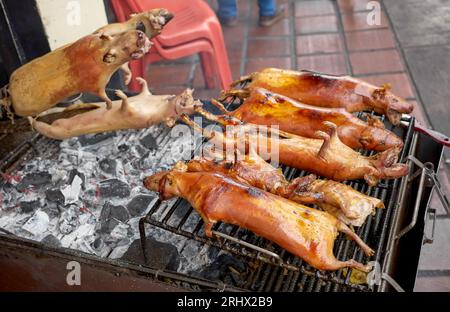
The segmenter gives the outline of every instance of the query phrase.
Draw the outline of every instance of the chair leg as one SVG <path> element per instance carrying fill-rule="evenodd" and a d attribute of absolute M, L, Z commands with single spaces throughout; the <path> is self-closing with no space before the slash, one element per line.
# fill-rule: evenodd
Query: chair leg
<path fill-rule="evenodd" d="M 215 68 L 214 66 L 215 58 L 211 53 L 205 52 L 201 52 L 200 54 L 200 58 L 202 70 L 204 78 L 206 88 L 209 89 L 214 89 L 216 84 L 215 83 Z"/>
<path fill-rule="evenodd" d="M 210 28 L 214 34 L 218 34 L 211 38 L 212 43 L 214 51 L 215 63 L 216 63 L 221 82 L 221 87 L 225 90 L 229 88 L 233 80 L 232 79 L 231 68 L 230 70 L 229 60 L 220 24 L 216 23 L 210 23 Z"/>

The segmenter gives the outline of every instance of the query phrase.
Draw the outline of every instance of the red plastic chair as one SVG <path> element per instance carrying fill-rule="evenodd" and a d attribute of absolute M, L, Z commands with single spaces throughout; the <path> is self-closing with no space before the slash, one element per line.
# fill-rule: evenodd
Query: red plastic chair
<path fill-rule="evenodd" d="M 148 64 L 164 59 L 176 59 L 199 53 L 205 81 L 208 88 L 215 88 L 216 70 L 220 79 L 222 88 L 227 89 L 232 81 L 231 72 L 221 26 L 215 14 L 206 2 L 202 0 L 111 0 L 111 4 L 119 22 L 127 20 L 131 14 L 160 7 L 165 8 L 174 13 L 175 17 L 157 38 L 153 39 L 155 45 L 152 52 L 139 61 L 131 62 L 130 66 L 134 77 L 143 77 Z M 130 90 L 138 90 L 139 86 L 134 78 L 130 86 Z"/>

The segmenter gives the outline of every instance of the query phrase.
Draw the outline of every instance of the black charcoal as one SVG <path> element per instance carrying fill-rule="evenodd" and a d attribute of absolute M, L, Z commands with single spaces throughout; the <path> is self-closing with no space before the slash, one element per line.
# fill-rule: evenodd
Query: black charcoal
<path fill-rule="evenodd" d="M 33 212 L 39 208 L 40 208 L 41 204 L 39 199 L 34 201 L 28 202 L 21 202 L 20 205 L 20 209 L 22 213 L 29 213 Z"/>
<path fill-rule="evenodd" d="M 142 247 L 140 239 L 134 241 L 131 245 L 128 250 L 121 259 L 126 261 L 135 263 L 144 264 L 154 269 L 168 270 L 175 271 L 177 270 L 180 264 L 180 257 L 178 251 L 176 247 L 170 244 L 160 242 L 148 237 L 147 238 L 145 243 L 146 251 L 146 262 L 144 259 Z"/>
<path fill-rule="evenodd" d="M 140 143 L 146 148 L 150 150 L 155 150 L 158 148 L 158 144 L 156 140 L 152 135 L 153 134 L 148 134 L 140 140 Z"/>
<path fill-rule="evenodd" d="M 18 185 L 16 186 L 17 190 L 22 191 L 30 187 L 30 186 L 37 187 L 41 187 L 47 185 L 48 185 L 52 182 L 52 178 L 50 174 L 47 172 L 37 172 L 35 173 L 31 173 L 26 175 Z"/>
<path fill-rule="evenodd" d="M 116 179 L 110 179 L 108 180 L 102 181 L 99 186 L 100 190 L 100 195 L 103 197 L 108 198 L 115 197 L 124 198 L 130 196 L 131 192 L 130 186 L 126 183 L 120 180 Z"/>
<path fill-rule="evenodd" d="M 117 161 L 113 159 L 107 159 L 107 158 L 100 161 L 99 164 L 100 169 L 105 173 L 108 174 L 115 176 L 117 173 Z"/>
<path fill-rule="evenodd" d="M 86 135 L 79 137 L 79 141 L 82 146 L 84 147 L 94 145 L 101 142 L 114 137 L 117 135 L 113 132 L 106 132 L 108 133 L 103 133 L 91 135 Z"/>
<path fill-rule="evenodd" d="M 147 210 L 150 204 L 155 198 L 155 197 L 148 195 L 139 195 L 135 197 L 128 203 L 127 208 L 131 216 L 134 217 L 142 216 Z"/>
<path fill-rule="evenodd" d="M 48 246 L 52 247 L 57 248 L 61 247 L 61 243 L 58 238 L 51 234 L 50 234 L 44 238 L 41 242 L 43 244 L 47 246 Z"/>
<path fill-rule="evenodd" d="M 82 185 L 81 185 L 83 190 L 85 189 L 86 183 L 86 179 L 85 174 L 82 173 L 75 169 L 74 169 L 70 171 L 69 175 L 68 184 L 71 185 L 72 185 L 73 181 L 76 175 L 77 176 L 82 180 Z"/>

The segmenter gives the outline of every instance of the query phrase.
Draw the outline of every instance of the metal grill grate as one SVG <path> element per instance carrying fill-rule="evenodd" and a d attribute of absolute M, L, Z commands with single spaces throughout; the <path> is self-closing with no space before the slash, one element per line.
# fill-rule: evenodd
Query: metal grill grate
<path fill-rule="evenodd" d="M 146 224 L 161 228 L 174 233 L 232 253 L 244 260 L 251 269 L 242 288 L 254 291 L 370 291 L 377 290 L 365 284 L 358 284 L 353 281 L 354 274 L 352 270 L 342 269 L 335 272 L 325 272 L 316 270 L 300 259 L 287 252 L 266 239 L 261 238 L 242 228 L 221 223 L 216 224 L 213 230 L 231 236 L 233 240 L 240 240 L 279 255 L 282 261 L 278 261 L 257 250 L 249 248 L 235 242 L 217 237 L 211 239 L 205 236 L 203 229 L 203 221 L 189 203 L 182 199 L 178 199 L 170 202 L 157 201 L 146 216 L 140 220 L 140 231 L 142 245 L 145 249 Z M 334 253 L 339 260 L 345 260 L 353 258 L 360 262 L 376 261 L 382 263 L 387 242 L 386 237 L 392 226 L 393 211 L 397 208 L 399 196 L 398 192 L 399 180 L 380 181 L 376 187 L 369 187 L 363 180 L 344 183 L 363 193 L 381 199 L 385 203 L 386 209 L 377 209 L 376 215 L 368 218 L 367 222 L 355 232 L 377 252 L 373 258 L 366 257 L 353 241 L 348 240 L 341 233 L 335 241 Z M 406 142 L 400 158 L 403 162 L 408 155 L 411 145 L 414 126 L 414 118 L 406 120 L 410 125 L 406 128 L 395 128 L 387 122 L 386 127 L 401 137 Z M 306 175 L 307 172 L 283 166 L 283 172 L 289 180 Z M 237 100 L 233 100 L 225 104 L 229 107 L 235 105 Z M 370 152 L 362 151 L 364 155 L 372 155 Z"/>

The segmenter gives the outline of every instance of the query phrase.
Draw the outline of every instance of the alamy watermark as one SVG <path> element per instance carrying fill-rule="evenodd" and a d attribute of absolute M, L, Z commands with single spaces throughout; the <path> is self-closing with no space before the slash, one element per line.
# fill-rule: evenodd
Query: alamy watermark
<path fill-rule="evenodd" d="M 66 20 L 68 26 L 80 26 L 82 21 L 81 20 L 81 3 L 78 1 L 69 1 L 66 6 L 67 13 Z"/>
<path fill-rule="evenodd" d="M 376 1 L 370 1 L 369 3 L 368 1 L 366 8 L 370 11 L 367 16 L 366 21 L 369 26 L 380 26 L 381 24 L 381 6 L 380 2 Z"/>
<path fill-rule="evenodd" d="M 66 281 L 67 285 L 72 286 L 80 286 L 81 284 L 81 264 L 75 261 L 72 261 L 67 264 L 66 269 L 69 271 L 66 277 Z"/>

